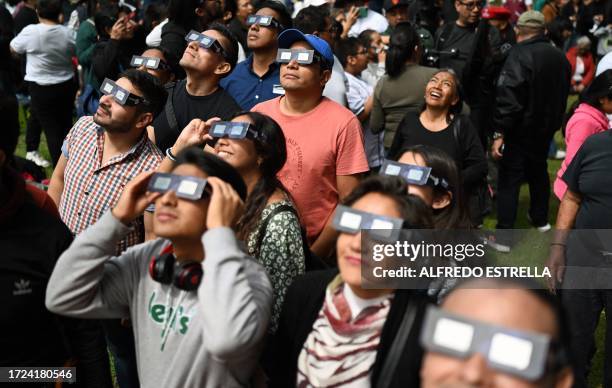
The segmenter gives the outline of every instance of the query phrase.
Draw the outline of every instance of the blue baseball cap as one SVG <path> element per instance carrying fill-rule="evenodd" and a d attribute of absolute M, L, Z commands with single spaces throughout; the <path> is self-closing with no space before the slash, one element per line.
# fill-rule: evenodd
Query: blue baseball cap
<path fill-rule="evenodd" d="M 330 69 L 333 67 L 334 61 L 334 55 L 328 43 L 324 40 L 315 35 L 302 33 L 299 29 L 286 29 L 278 37 L 278 46 L 282 49 L 289 49 L 293 43 L 300 41 L 304 41 L 311 45 L 317 54 L 318 53 L 322 58 L 325 66 L 323 67 Z"/>

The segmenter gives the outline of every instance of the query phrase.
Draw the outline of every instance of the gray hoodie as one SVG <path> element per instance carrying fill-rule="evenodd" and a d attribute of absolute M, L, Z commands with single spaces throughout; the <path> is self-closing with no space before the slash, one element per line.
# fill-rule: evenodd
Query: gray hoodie
<path fill-rule="evenodd" d="M 48 284 L 46 299 L 47 308 L 54 313 L 75 317 L 90 318 L 118 318 L 130 316 L 134 330 L 139 377 L 142 387 L 245 387 L 258 361 L 271 312 L 272 289 L 264 268 L 240 250 L 233 232 L 230 228 L 216 228 L 208 231 L 201 237 L 207 255 L 202 265 L 204 276 L 197 292 L 184 291 L 152 280 L 148 273 L 149 260 L 158 254 L 170 241 L 159 239 L 131 247 L 119 257 L 114 257 L 116 245 L 130 230 L 109 212 L 96 223 L 81 233 L 59 259 Z"/>

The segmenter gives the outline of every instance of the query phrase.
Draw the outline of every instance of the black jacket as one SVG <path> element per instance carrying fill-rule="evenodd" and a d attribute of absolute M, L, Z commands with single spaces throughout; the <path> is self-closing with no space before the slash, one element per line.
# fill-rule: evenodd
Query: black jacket
<path fill-rule="evenodd" d="M 166 53 L 166 60 L 176 74 L 178 79 L 181 79 L 185 77 L 184 70 L 180 67 L 179 63 L 187 46 L 187 43 L 185 37 L 189 31 L 179 24 L 172 21 L 169 21 L 162 29 L 160 47 L 163 47 Z"/>
<path fill-rule="evenodd" d="M 117 80 L 118 76 L 124 71 L 130 68 L 131 59 L 133 55 L 140 55 L 145 50 L 146 46 L 142 29 L 137 29 L 134 34 L 133 38 L 129 40 L 118 40 L 110 39 L 98 42 L 95 47 L 92 56 L 92 69 L 97 81 L 101 84 L 106 77 L 112 80 Z"/>
<path fill-rule="evenodd" d="M 297 368 L 299 355 L 323 304 L 327 286 L 339 272 L 335 269 L 319 271 L 313 271 L 297 278 L 287 292 L 282 313 L 280 317 L 278 329 L 265 354 L 263 364 L 270 381 L 269 388 L 284 388 L 295 387 L 297 380 Z M 408 303 L 411 298 L 418 298 L 414 301 L 418 307 L 416 318 L 395 373 L 391 387 L 420 387 L 419 369 L 423 352 L 419 344 L 418 337 L 428 299 L 418 291 L 408 290 L 397 290 L 394 296 L 388 316 L 382 331 L 378 350 L 372 373 L 372 387 L 376 386 L 383 364 L 393 342 L 401 322 Z"/>
<path fill-rule="evenodd" d="M 16 172 L 8 169 L 0 169 L 0 242 L 1 257 L 0 264 L 0 303 L 4 311 L 0 316 L 0 367 L 33 366 L 58 367 L 64 365 L 69 358 L 77 359 L 78 383 L 75 387 L 101 388 L 112 387 L 105 340 L 98 321 L 63 317 L 50 313 L 45 307 L 45 294 L 49 278 L 59 256 L 72 242 L 72 234 L 59 218 L 42 209 L 27 192 L 23 181 Z M 24 387 L 39 386 L 41 384 L 29 384 Z"/>
<path fill-rule="evenodd" d="M 569 63 L 561 51 L 557 49 L 546 39 L 542 36 L 538 36 L 517 44 L 511 49 L 500 75 L 497 87 L 496 108 L 494 114 L 494 129 L 504 133 L 506 143 L 521 145 L 528 148 L 535 146 L 539 149 L 549 144 L 555 131 L 560 128 L 566 107 L 570 84 L 571 68 Z"/>

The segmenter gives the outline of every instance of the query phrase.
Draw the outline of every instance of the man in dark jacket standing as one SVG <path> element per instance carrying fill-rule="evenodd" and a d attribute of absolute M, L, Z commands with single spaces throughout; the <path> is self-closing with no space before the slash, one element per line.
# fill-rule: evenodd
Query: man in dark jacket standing
<path fill-rule="evenodd" d="M 495 78 L 502 66 L 505 56 L 501 49 L 501 38 L 498 30 L 481 17 L 481 12 L 485 3 L 480 0 L 455 0 L 454 4 L 459 18 L 455 21 L 447 22 L 437 30 L 435 41 L 435 49 L 440 51 L 439 62 L 439 68 L 451 68 L 457 73 L 463 86 L 464 100 L 470 107 L 470 118 L 477 130 L 481 141 L 485 150 L 487 145 L 487 137 L 491 130 L 490 113 L 494 99 Z"/>
<path fill-rule="evenodd" d="M 521 183 L 526 180 L 529 185 L 531 203 L 529 213 L 532 222 L 541 232 L 550 229 L 548 222 L 548 206 L 550 191 L 550 184 L 547 169 L 547 156 L 549 145 L 555 132 L 560 128 L 568 96 L 571 72 L 570 66 L 562 52 L 557 49 L 544 37 L 545 23 L 543 14 L 536 11 L 528 11 L 519 18 L 517 25 L 518 29 L 517 44 L 510 51 L 501 73 L 497 87 L 497 103 L 493 118 L 495 131 L 491 152 L 494 159 L 500 160 L 499 173 L 498 202 L 498 229 L 509 229 L 513 227 L 516 219 L 519 192 Z"/>

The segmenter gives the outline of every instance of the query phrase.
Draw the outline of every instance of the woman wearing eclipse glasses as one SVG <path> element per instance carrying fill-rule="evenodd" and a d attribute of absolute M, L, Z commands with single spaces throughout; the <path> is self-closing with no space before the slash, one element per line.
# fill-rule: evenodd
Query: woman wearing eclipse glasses
<path fill-rule="evenodd" d="M 275 121 L 268 116 L 254 112 L 243 112 L 235 115 L 230 122 L 214 119 L 204 122 L 198 119 L 193 120 L 183 131 L 170 151 L 171 155 L 191 145 L 203 145 L 203 138 L 214 144 L 214 148 L 207 147 L 208 150 L 215 153 L 237 170 L 247 185 L 247 198 L 245 204 L 245 209 L 236 226 L 237 238 L 245 242 L 248 253 L 257 259 L 266 269 L 274 290 L 274 301 L 270 326 L 271 334 L 275 331 L 287 288 L 293 281 L 295 277 L 305 272 L 305 252 L 309 249 L 304 243 L 297 211 L 287 191 L 276 176 L 285 163 L 287 156 L 286 151 L 285 138 L 281 129 Z M 162 171 L 167 171 L 171 164 L 169 156 L 162 166 Z"/>
<path fill-rule="evenodd" d="M 311 272 L 297 278 L 288 291 L 276 335 L 273 339 L 264 364 L 272 387 L 318 386 L 418 387 L 421 351 L 417 345 L 419 328 L 426 301 L 421 292 L 413 290 L 373 289 L 362 288 L 362 239 L 361 228 L 368 228 L 376 223 L 391 223 L 395 226 L 408 222 L 413 228 L 428 228 L 432 225 L 430 211 L 421 200 L 413 196 L 406 196 L 406 184 L 397 178 L 375 176 L 362 181 L 337 209 L 333 225 L 340 233 L 336 243 L 338 269 Z"/>
<path fill-rule="evenodd" d="M 247 385 L 261 350 L 271 311 L 272 289 L 264 268 L 241 250 L 232 228 L 242 211 L 246 188 L 238 172 L 220 158 L 196 148 L 189 148 L 180 153 L 170 174 L 146 172 L 138 176 L 126 186 L 116 207 L 76 238 L 70 248 L 60 257 L 48 285 L 46 299 L 47 308 L 55 313 L 82 318 L 119 318 L 129 313 L 133 325 L 140 382 L 145 387 L 241 387 Z M 154 228 L 159 238 L 133 247 L 115 257 L 115 245 L 129 230 L 127 224 L 142 213 L 151 202 L 155 203 Z"/>
<path fill-rule="evenodd" d="M 400 156 L 397 162 L 386 160 L 380 170 L 381 175 L 402 176 L 408 185 L 408 193 L 419 197 L 433 210 L 434 225 L 436 229 L 465 229 L 471 227 L 467 214 L 463 193 L 457 189 L 460 185 L 460 175 L 454 160 L 444 152 L 434 147 L 422 145 L 417 145 L 406 148 L 400 152 Z M 413 179 L 417 173 L 419 179 Z"/>

